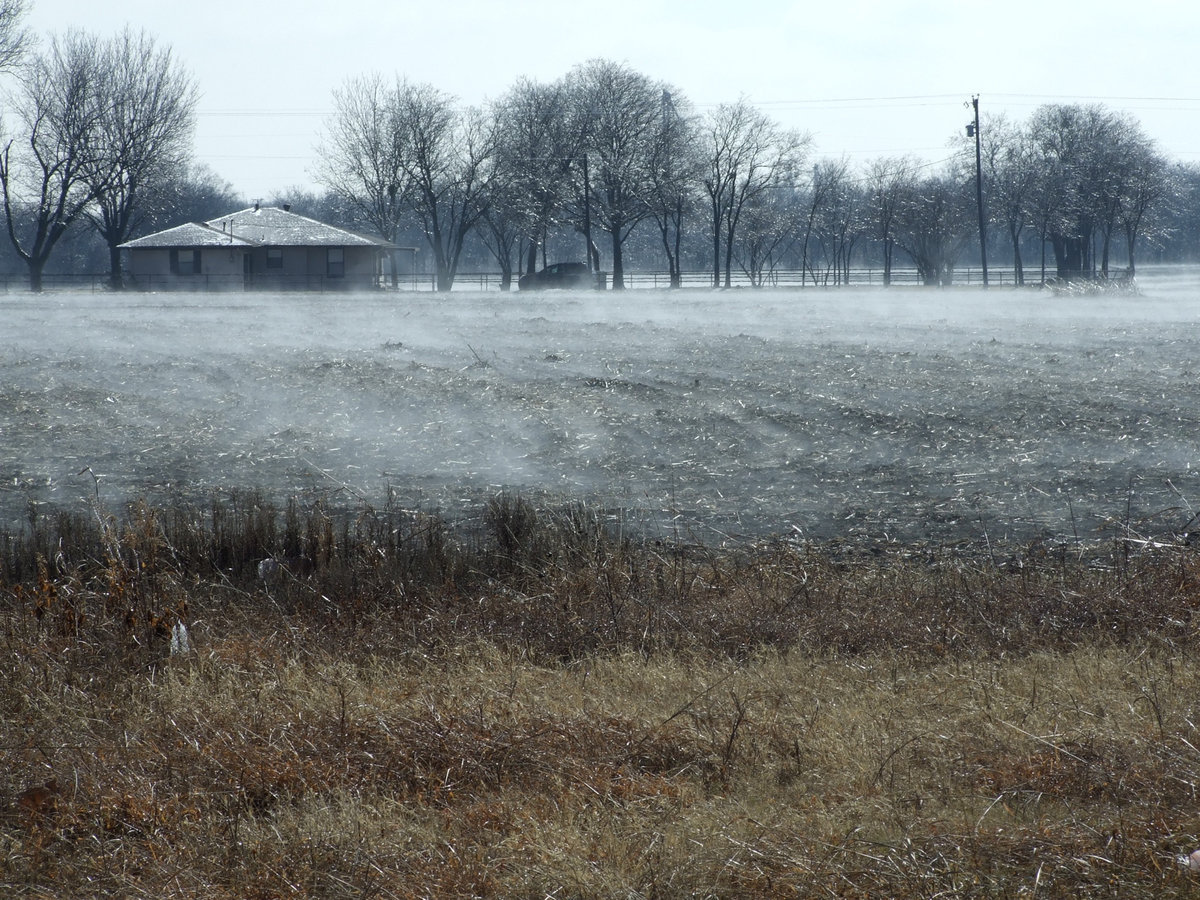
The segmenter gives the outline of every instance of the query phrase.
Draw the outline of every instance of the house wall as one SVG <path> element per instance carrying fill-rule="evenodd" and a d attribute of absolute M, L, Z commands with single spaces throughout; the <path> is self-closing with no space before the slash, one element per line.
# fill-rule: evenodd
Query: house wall
<path fill-rule="evenodd" d="M 171 273 L 169 248 L 130 249 L 127 270 L 131 278 L 138 287 L 151 290 L 199 290 L 244 289 L 244 249 L 227 247 L 179 248 L 182 249 L 199 249 L 201 271 L 197 273 Z"/>
<path fill-rule="evenodd" d="M 374 248 L 353 248 L 346 248 L 345 259 L 345 276 L 348 281 L 357 284 L 365 282 L 372 287 L 378 286 L 382 267 L 382 253 Z"/>
<path fill-rule="evenodd" d="M 339 277 L 329 275 L 327 247 L 282 247 L 282 267 L 267 268 L 267 247 L 199 247 L 201 271 L 197 273 L 171 273 L 170 248 L 130 248 L 126 269 L 134 282 L 143 289 L 156 290 L 254 289 L 261 290 L 362 290 L 378 287 L 379 250 L 372 247 L 343 247 L 344 274 Z M 250 266 L 248 275 L 245 268 L 247 257 Z"/>
<path fill-rule="evenodd" d="M 261 289 L 327 290 L 359 290 L 377 287 L 377 259 L 380 251 L 372 247 L 343 247 L 344 263 L 344 274 L 338 278 L 329 275 L 327 246 L 311 247 L 282 247 L 282 268 L 267 268 L 267 247 L 254 248 L 251 252 L 251 282 L 253 287 Z"/>
<path fill-rule="evenodd" d="M 276 290 L 283 289 L 308 289 L 306 254 L 306 247 L 288 247 L 278 248 L 282 256 L 282 266 L 278 268 L 269 268 L 267 247 L 257 247 L 250 251 L 250 270 L 249 283 L 251 287 L 258 289 Z"/>
<path fill-rule="evenodd" d="M 379 258 L 380 252 L 375 248 L 359 247 L 343 247 L 343 275 L 336 277 L 328 276 L 328 255 L 325 248 L 308 248 L 307 270 L 313 275 L 325 278 L 329 288 L 344 287 L 348 289 L 364 289 L 378 286 Z"/>

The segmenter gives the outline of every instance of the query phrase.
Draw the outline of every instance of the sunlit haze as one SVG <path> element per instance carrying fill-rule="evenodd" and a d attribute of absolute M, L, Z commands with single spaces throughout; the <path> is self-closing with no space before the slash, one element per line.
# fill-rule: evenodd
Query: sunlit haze
<path fill-rule="evenodd" d="M 8 456 L 0 461 L 0 527 L 16 527 L 35 501 L 75 510 L 96 496 L 113 509 L 130 497 L 201 503 L 209 493 L 252 487 L 274 497 L 397 499 L 407 505 L 465 517 L 500 488 L 623 511 L 631 527 L 660 534 L 682 529 L 707 543 L 780 534 L 924 540 L 1024 540 L 1043 534 L 1092 539 L 1118 514 L 1158 529 L 1187 521 L 1178 508 L 1200 495 L 1196 457 L 1200 309 L 1195 268 L 1139 268 L 1141 295 L 1057 295 L 1042 291 L 877 289 L 738 291 L 515 292 L 172 295 L 130 292 L 98 302 L 90 293 L 2 295 L 0 313 L 9 330 L 0 364 L 0 405 L 7 413 Z"/>
<path fill-rule="evenodd" d="M 968 99 L 979 93 L 984 114 L 1004 110 L 1020 121 L 1042 102 L 1099 102 L 1134 115 L 1169 158 L 1184 161 L 1200 160 L 1200 75 L 1192 62 L 1200 7 L 1175 2 L 1050 4 L 1017 0 L 1001 7 L 943 2 L 877 4 L 866 0 L 824 4 L 770 0 L 718 3 L 707 0 L 611 0 L 605 4 L 573 5 L 543 0 L 459 0 L 453 6 L 353 0 L 336 4 L 259 0 L 234 7 L 205 7 L 152 0 L 128 0 L 117 6 L 79 0 L 34 0 L 29 25 L 41 35 L 75 26 L 104 35 L 127 25 L 150 32 L 193 71 L 202 92 L 195 146 L 198 158 L 248 198 L 273 196 L 293 186 L 314 186 L 315 151 L 333 90 L 349 77 L 375 71 L 426 81 L 472 105 L 496 98 L 522 76 L 550 82 L 590 58 L 611 58 L 671 84 L 701 110 L 745 96 L 783 123 L 812 133 L 816 155 L 861 161 L 910 153 L 935 163 L 969 118 Z"/>

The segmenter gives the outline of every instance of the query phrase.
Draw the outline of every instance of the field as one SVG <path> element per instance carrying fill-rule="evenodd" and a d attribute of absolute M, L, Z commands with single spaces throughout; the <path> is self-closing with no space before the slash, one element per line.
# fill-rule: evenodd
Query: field
<path fill-rule="evenodd" d="M 277 499 L 382 504 L 386 498 L 454 520 L 476 520 L 488 497 L 502 489 L 601 507 L 637 531 L 671 538 L 682 531 L 708 544 L 781 534 L 820 539 L 1024 541 L 1050 536 L 1090 537 L 1122 520 L 1159 531 L 1183 527 L 1196 492 L 1195 439 L 1200 427 L 1200 272 L 1165 270 L 1144 276 L 1142 296 L 1059 296 L 1036 290 L 654 291 L 597 294 L 181 295 L 11 295 L 0 299 L 0 436 L 0 524 L 24 522 L 30 501 L 74 510 L 97 498 L 113 508 L 139 496 L 157 504 L 207 501 L 214 492 L 257 489 Z"/>
<path fill-rule="evenodd" d="M 1178 861 L 1200 846 L 1200 559 L 1192 548 L 1199 294 L 1188 273 L 1159 274 L 1137 298 L 988 292 L 710 294 L 596 298 L 286 298 L 5 298 L 0 390 L 5 522 L 0 551 L 0 895 L 16 897 L 1183 897 L 1200 895 L 1200 878 Z"/>

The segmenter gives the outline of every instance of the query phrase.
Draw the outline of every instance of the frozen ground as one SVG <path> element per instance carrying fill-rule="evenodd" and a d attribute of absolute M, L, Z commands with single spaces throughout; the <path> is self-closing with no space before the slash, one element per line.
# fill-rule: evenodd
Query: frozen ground
<path fill-rule="evenodd" d="M 626 522 L 654 533 L 687 533 L 707 542 L 778 534 L 940 540 L 1026 540 L 1042 534 L 1088 537 L 1116 519 L 1155 535 L 1182 528 L 1200 506 L 1200 271 L 1164 270 L 1140 276 L 1141 296 L 1056 296 L 1043 291 L 872 289 L 599 294 L 145 295 L 59 294 L 0 296 L 0 526 L 18 527 L 32 501 L 78 510 L 96 496 L 110 508 L 131 497 L 203 499 L 213 491 L 256 487 L 271 496 L 381 505 L 391 487 L 401 503 L 464 518 L 499 487 L 624 510 Z"/>

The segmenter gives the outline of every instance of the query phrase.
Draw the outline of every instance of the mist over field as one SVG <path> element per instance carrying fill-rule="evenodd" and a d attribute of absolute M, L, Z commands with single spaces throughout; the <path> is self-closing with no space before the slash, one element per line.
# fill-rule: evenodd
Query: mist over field
<path fill-rule="evenodd" d="M 712 542 L 778 535 L 913 540 L 1026 540 L 1043 535 L 1089 538 L 1120 522 L 1155 536 L 1184 528 L 1200 505 L 1197 450 L 1200 421 L 1200 271 L 1163 268 L 1139 273 L 1140 294 L 1058 295 L 1042 289 L 820 289 L 597 293 L 147 294 L 20 294 L 0 297 L 0 526 L 20 527 L 32 502 L 78 511 L 97 498 L 110 510 L 133 498 L 204 503 L 215 492 L 255 488 L 281 503 L 289 496 L 347 506 L 396 502 L 462 520 L 502 487 L 547 502 L 583 500 L 621 513 L 627 526 L 651 535 L 680 535 Z"/>

